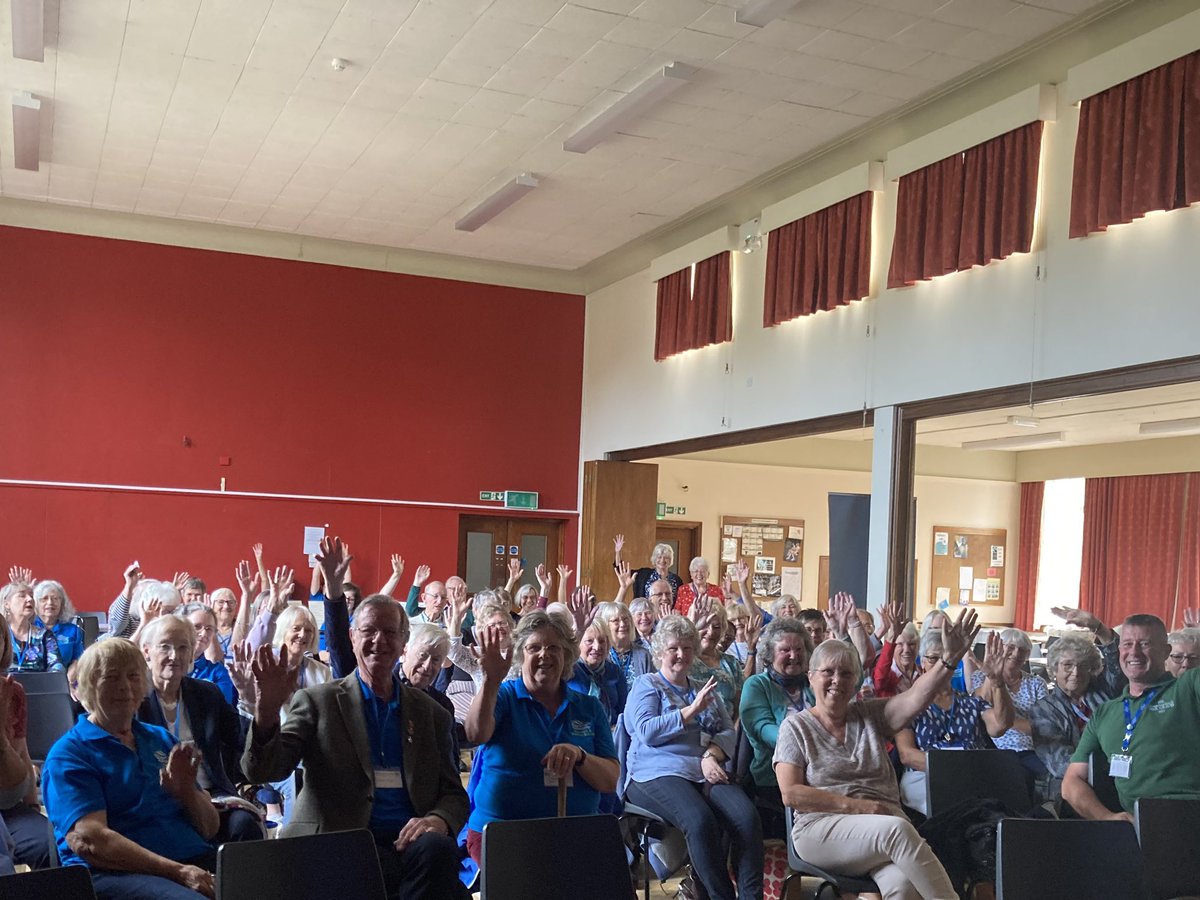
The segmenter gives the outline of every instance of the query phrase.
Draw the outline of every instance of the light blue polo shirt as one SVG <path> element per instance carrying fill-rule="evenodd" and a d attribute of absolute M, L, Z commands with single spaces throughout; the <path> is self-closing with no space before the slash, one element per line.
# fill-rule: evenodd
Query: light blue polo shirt
<path fill-rule="evenodd" d="M 479 832 L 491 821 L 551 817 L 557 813 L 557 788 L 544 785 L 542 759 L 553 745 L 565 742 L 581 747 L 587 754 L 615 760 L 616 752 L 606 713 L 597 699 L 566 688 L 564 699 L 553 716 L 528 691 L 521 678 L 505 681 L 500 687 L 495 706 L 495 727 L 491 739 L 480 748 L 481 760 L 478 782 L 472 796 L 474 807 L 468 822 L 469 829 Z M 593 815 L 598 813 L 600 794 L 575 772 L 574 783 L 567 796 L 567 815 Z"/>
<path fill-rule="evenodd" d="M 75 726 L 54 744 L 47 757 L 43 771 L 43 790 L 47 812 L 53 828 L 62 865 L 88 865 L 67 845 L 66 835 L 84 815 L 104 810 L 109 828 L 152 852 L 180 863 L 211 852 L 213 848 L 191 824 L 180 804 L 160 786 L 160 773 L 176 740 L 166 729 L 134 720 L 132 728 L 136 743 L 136 752 L 123 745 L 119 739 L 81 716 Z"/>

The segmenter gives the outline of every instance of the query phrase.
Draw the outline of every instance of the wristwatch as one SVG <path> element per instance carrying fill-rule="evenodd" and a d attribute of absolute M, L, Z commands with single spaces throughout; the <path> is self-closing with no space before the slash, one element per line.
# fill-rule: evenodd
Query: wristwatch
<path fill-rule="evenodd" d="M 574 769 L 580 767 L 586 760 L 588 755 L 586 751 L 581 747 L 579 747 L 580 752 L 580 756 L 578 760 L 574 765 Z"/>

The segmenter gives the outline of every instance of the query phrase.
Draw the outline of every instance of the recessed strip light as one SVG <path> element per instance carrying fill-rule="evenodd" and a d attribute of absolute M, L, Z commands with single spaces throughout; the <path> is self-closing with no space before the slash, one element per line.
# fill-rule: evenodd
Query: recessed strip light
<path fill-rule="evenodd" d="M 12 104 L 15 168 L 38 172 L 40 153 L 40 119 L 41 101 L 28 92 L 20 92 L 13 95 Z"/>
<path fill-rule="evenodd" d="M 1062 443 L 1065 439 L 1063 432 L 1049 432 L 1041 434 L 1021 435 L 965 442 L 960 445 L 963 450 L 1008 450 L 1025 449 Z"/>
<path fill-rule="evenodd" d="M 538 179 L 529 173 L 522 173 L 506 183 L 455 223 L 455 230 L 472 232 L 491 220 L 539 185 Z"/>
<path fill-rule="evenodd" d="M 763 27 L 775 19 L 783 15 L 798 4 L 799 0 L 752 0 L 735 12 L 736 23 L 758 27 Z"/>
<path fill-rule="evenodd" d="M 12 49 L 14 58 L 44 62 L 44 15 L 43 0 L 11 0 L 11 17 L 13 42 Z"/>
<path fill-rule="evenodd" d="M 1035 417 L 1028 416 L 1011 415 L 1007 417 L 1007 423 L 1011 426 L 1029 428 L 1036 428 L 1040 426 L 1041 421 Z"/>
<path fill-rule="evenodd" d="M 1139 427 L 1139 435 L 1162 435 L 1192 433 L 1200 432 L 1200 417 L 1141 423 Z"/>
<path fill-rule="evenodd" d="M 679 62 L 672 62 L 638 85 L 603 111 L 564 141 L 563 149 L 570 152 L 585 153 L 644 114 L 649 109 L 686 84 L 696 72 L 695 68 Z"/>

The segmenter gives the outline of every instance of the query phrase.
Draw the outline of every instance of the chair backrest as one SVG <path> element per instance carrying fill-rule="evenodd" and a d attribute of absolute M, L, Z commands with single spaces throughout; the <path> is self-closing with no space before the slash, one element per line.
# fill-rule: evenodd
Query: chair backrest
<path fill-rule="evenodd" d="M 259 900 L 266 895 L 285 897 L 350 897 L 363 900 L 385 900 L 386 892 L 373 837 L 368 830 L 352 830 L 270 840 L 226 843 L 217 850 L 216 893 L 218 900 Z"/>
<path fill-rule="evenodd" d="M 614 730 L 615 747 L 619 764 L 618 793 L 623 796 L 623 787 L 625 783 L 627 770 L 626 763 L 627 756 L 631 741 L 631 737 L 625 725 L 623 712 L 617 716 L 617 723 Z"/>
<path fill-rule="evenodd" d="M 1170 898 L 1186 896 L 1200 896 L 1200 854 L 1197 843 L 1200 838 L 1200 799 L 1166 798 L 1141 798 L 1135 802 L 1135 826 L 1145 861 L 1147 875 L 1154 898 Z"/>
<path fill-rule="evenodd" d="M 997 840 L 997 900 L 1044 900 L 1049 897 L 1118 898 L 1125 900 L 1143 900 L 1148 897 L 1143 861 L 1134 828 L 1126 822 L 1008 818 L 1000 821 Z"/>
<path fill-rule="evenodd" d="M 26 873 L 0 877 L 0 900 L 97 900 L 88 868 L 80 866 L 68 867 L 37 870 Z"/>
<path fill-rule="evenodd" d="M 1100 751 L 1095 751 L 1088 759 L 1088 781 L 1097 797 L 1111 812 L 1119 812 L 1123 811 L 1115 779 L 1109 774 L 1109 765 L 1108 758 Z"/>
<path fill-rule="evenodd" d="M 610 815 L 492 821 L 483 828 L 481 878 L 481 900 L 525 900 L 534 896 L 545 900 L 632 900 L 634 892 L 617 818 Z"/>
<path fill-rule="evenodd" d="M 77 614 L 74 620 L 83 633 L 83 642 L 85 648 L 89 646 L 99 638 L 101 620 L 97 614 L 84 613 L 86 614 Z"/>
<path fill-rule="evenodd" d="M 70 695 L 66 693 L 47 693 L 45 694 L 31 694 L 27 696 L 28 713 L 27 742 L 30 758 L 36 761 L 44 761 L 50 749 L 59 738 L 73 727 L 76 721 L 76 713 Z"/>
<path fill-rule="evenodd" d="M 926 754 L 927 815 L 931 818 L 965 800 L 980 799 L 996 799 L 1015 813 L 1023 814 L 1033 806 L 1029 788 L 1029 775 L 1015 752 L 1002 750 L 929 750 Z"/>
<path fill-rule="evenodd" d="M 733 770 L 736 784 L 747 786 L 751 779 L 750 770 L 753 759 L 753 749 L 740 717 L 735 730 L 736 742 L 733 763 Z"/>
<path fill-rule="evenodd" d="M 56 693 L 67 694 L 69 690 L 68 679 L 65 671 L 49 671 L 45 672 L 12 672 L 13 679 L 22 685 L 27 695 L 38 694 Z"/>

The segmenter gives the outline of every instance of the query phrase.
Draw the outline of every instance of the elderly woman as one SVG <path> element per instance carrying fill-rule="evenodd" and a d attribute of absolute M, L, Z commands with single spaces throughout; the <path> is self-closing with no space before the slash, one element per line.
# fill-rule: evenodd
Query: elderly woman
<path fill-rule="evenodd" d="M 747 679 L 742 691 L 740 705 L 740 719 L 753 753 L 750 770 L 757 793 L 766 798 L 780 799 L 772 761 L 781 726 L 787 716 L 812 706 L 813 695 L 807 674 L 812 645 L 806 629 L 796 618 L 776 618 L 764 628 L 759 643 L 758 654 L 761 671 Z"/>
<path fill-rule="evenodd" d="M 1200 666 L 1200 628 L 1189 627 L 1172 632 L 1168 636 L 1170 647 L 1170 653 L 1166 662 L 1167 671 L 1176 677 L 1181 676 L 1185 671 Z"/>
<path fill-rule="evenodd" d="M 1004 647 L 1004 657 L 1002 677 L 1014 709 L 1014 720 L 1010 729 L 993 740 L 997 748 L 1016 752 L 1025 766 L 1035 776 L 1045 776 L 1048 772 L 1033 748 L 1032 728 L 1029 718 L 1029 709 L 1046 695 L 1046 683 L 1040 678 L 1024 671 L 1025 665 L 1032 651 L 1032 644 L 1025 632 L 1015 628 L 1000 629 L 999 635 Z M 983 672 L 974 672 L 971 682 L 974 693 L 986 699 L 991 693 L 991 687 L 984 687 L 985 676 Z"/>
<path fill-rule="evenodd" d="M 984 750 L 991 746 L 987 739 L 999 737 L 1011 728 L 1014 718 L 1012 702 L 1001 673 L 1004 663 L 1003 646 L 995 633 L 989 636 L 983 667 L 984 681 L 978 694 L 966 694 L 953 689 L 952 682 L 939 677 L 931 704 L 926 698 L 919 707 L 920 714 L 910 718 L 911 724 L 896 732 L 895 741 L 900 759 L 906 768 L 900 780 L 901 796 L 908 807 L 926 814 L 925 751 L 933 749 Z M 924 676 L 916 683 L 921 683 L 930 672 L 955 671 L 962 657 L 955 644 L 946 650 L 947 635 L 955 642 L 959 636 L 947 619 L 940 629 L 929 629 L 922 635 L 920 647 Z M 906 698 L 912 689 L 891 699 Z"/>
<path fill-rule="evenodd" d="M 800 612 L 800 607 L 796 597 L 790 594 L 783 594 L 772 603 L 771 608 L 771 613 L 773 617 L 790 618 L 796 618 Z"/>
<path fill-rule="evenodd" d="M 630 573 L 633 579 L 632 588 L 634 597 L 648 597 L 650 587 L 660 579 L 669 585 L 672 601 L 682 584 L 681 577 L 670 570 L 674 562 L 674 551 L 669 543 L 656 543 L 650 555 L 650 566 L 633 569 Z M 624 535 L 619 534 L 614 538 L 615 556 L 614 569 L 621 570 L 621 554 L 624 544 Z"/>
<path fill-rule="evenodd" d="M 509 647 L 503 629 L 488 624 L 479 634 L 480 659 L 484 674 L 483 685 L 474 698 L 465 723 L 466 739 L 479 745 L 472 811 L 467 826 L 467 848 L 474 861 L 480 862 L 483 826 L 492 821 L 554 816 L 558 783 L 567 783 L 566 811 L 570 815 L 597 814 L 601 794 L 614 791 L 620 769 L 606 714 L 598 700 L 568 689 L 567 682 L 578 652 L 570 630 L 543 611 L 537 610 L 522 617 Z M 520 677 L 505 681 L 514 665 Z"/>
<path fill-rule="evenodd" d="M 583 629 L 578 642 L 579 656 L 568 684 L 571 689 L 598 699 L 608 716 L 610 727 L 615 727 L 618 717 L 625 709 L 629 686 L 620 667 L 610 659 L 611 635 L 607 624 L 597 616 Z"/>
<path fill-rule="evenodd" d="M 194 745 L 200 753 L 200 764 L 196 773 L 196 783 L 215 797 L 237 797 L 236 784 L 244 781 L 238 762 L 244 740 L 244 732 L 240 718 L 216 684 L 188 675 L 198 641 L 196 630 L 189 618 L 175 614 L 154 619 L 141 631 L 140 644 L 148 666 L 150 689 L 136 713 L 139 721 L 165 729 L 180 743 Z M 253 840 L 263 836 L 258 817 L 242 809 L 233 809 L 226 813 L 215 843 L 231 840 Z"/>
<path fill-rule="evenodd" d="M 891 625 L 886 633 L 881 650 L 875 662 L 874 679 L 874 689 L 876 697 L 887 698 L 908 690 L 921 674 L 918 658 L 919 652 L 920 636 L 914 624 L 909 621 L 897 629 Z"/>
<path fill-rule="evenodd" d="M 702 683 L 715 678 L 718 696 L 732 719 L 737 717 L 744 679 L 743 668 L 734 657 L 721 651 L 720 646 L 727 627 L 727 612 L 724 606 L 710 600 L 703 600 L 693 608 L 689 618 L 696 626 L 699 639 L 698 647 L 689 673 L 690 677 Z"/>
<path fill-rule="evenodd" d="M 702 597 L 711 597 L 717 605 L 723 605 L 725 600 L 724 593 L 720 586 L 708 582 L 710 568 L 706 559 L 702 557 L 694 557 L 689 566 L 690 582 L 682 585 L 676 590 L 675 611 L 682 615 L 687 615 L 693 604 Z"/>
<path fill-rule="evenodd" d="M 952 678 L 952 687 L 954 691 L 967 692 L 975 670 L 975 656 L 968 651 Z M 934 609 L 929 612 L 923 621 L 920 631 L 922 636 L 928 631 L 933 630 L 940 631 L 943 626 L 950 624 L 949 615 L 940 609 Z"/>
<path fill-rule="evenodd" d="M 688 677 L 701 639 L 693 622 L 674 614 L 663 619 L 654 635 L 654 655 L 660 667 L 656 673 L 639 678 L 632 689 L 623 723 L 631 738 L 622 793 L 629 800 L 657 814 L 684 833 L 694 873 L 711 899 L 762 898 L 763 843 L 760 820 L 752 802 L 741 787 L 731 782 L 728 766 L 737 741 L 731 715 L 718 698 L 715 678 L 702 683 Z M 730 858 L 736 874 L 737 890 L 729 880 L 727 863 Z"/>
<path fill-rule="evenodd" d="M 84 638 L 82 629 L 71 620 L 77 614 L 61 583 L 53 580 L 44 580 L 36 584 L 33 593 L 34 602 L 38 617 L 37 624 L 52 631 L 57 641 L 60 661 L 69 670 L 82 654 L 84 647 Z"/>
<path fill-rule="evenodd" d="M 483 631 L 494 626 L 505 642 L 505 650 L 510 647 L 513 628 L 513 620 L 507 606 L 503 605 L 490 591 L 480 591 L 475 594 L 476 604 L 464 597 L 455 599 L 452 604 L 448 618 L 446 631 L 449 640 L 448 657 L 453 664 L 470 675 L 477 691 L 482 687 L 485 675 L 478 656 L 462 641 L 462 631 L 468 612 L 473 612 L 476 624 L 471 632 L 477 646 Z"/>
<path fill-rule="evenodd" d="M 23 686 L 10 676 L 0 674 L 0 808 L 3 817 L 0 823 L 0 867 L 4 874 L 12 874 L 12 863 L 25 864 L 34 869 L 47 868 L 51 864 L 46 818 L 40 814 L 36 773 L 27 748 L 28 706 Z M 8 669 L 14 652 L 10 641 L 0 647 L 0 673 Z M 4 618 L 0 615 L 0 628 L 8 628 Z"/>
<path fill-rule="evenodd" d="M 7 671 L 65 671 L 60 658 L 58 643 L 53 631 L 37 624 L 33 588 L 25 583 L 10 583 L 0 590 L 0 606 L 7 619 L 12 654 Z"/>
<path fill-rule="evenodd" d="M 808 674 L 815 697 L 812 707 L 786 719 L 781 728 L 774 756 L 776 774 L 784 802 L 796 811 L 791 840 L 800 856 L 813 864 L 850 875 L 867 875 L 876 882 L 885 900 L 955 900 L 958 895 L 944 868 L 905 816 L 887 746 L 888 739 L 907 727 L 929 702 L 948 689 L 952 671 L 978 631 L 974 610 L 963 610 L 957 623 L 944 629 L 944 651 L 908 691 L 887 699 L 855 700 L 863 672 L 857 652 L 841 641 L 826 641 L 812 653 Z"/>
<path fill-rule="evenodd" d="M 131 624 L 137 622 L 132 628 L 132 634 L 129 639 L 135 644 L 139 643 L 141 630 L 156 617 L 173 613 L 182 603 L 181 593 L 172 583 L 151 579 L 141 579 L 133 592 L 133 599 L 131 607 Z M 122 636 L 110 631 L 107 636 Z"/>
<path fill-rule="evenodd" d="M 218 688 L 227 703 L 236 706 L 237 693 L 229 673 L 223 661 L 223 653 L 216 639 L 218 625 L 214 610 L 202 603 L 192 602 L 181 607 L 176 614 L 186 619 L 193 625 L 195 632 L 193 668 L 189 674 L 192 678 L 210 682 Z"/>
<path fill-rule="evenodd" d="M 220 827 L 218 811 L 196 781 L 202 760 L 196 749 L 182 745 L 166 729 L 138 721 L 135 716 L 147 690 L 149 679 L 145 659 L 136 645 L 124 639 L 114 638 L 92 644 L 80 658 L 78 696 L 88 714 L 52 747 L 43 770 L 43 794 L 63 865 L 80 865 L 90 867 L 96 895 L 103 900 L 197 900 L 200 896 L 214 898 L 215 851 L 210 842 Z"/>
<path fill-rule="evenodd" d="M 619 667 L 625 679 L 627 686 L 631 687 L 637 677 L 654 670 L 653 661 L 649 649 L 637 641 L 639 634 L 636 628 L 635 618 L 630 609 L 622 603 L 606 602 L 596 606 L 595 618 L 607 624 L 612 640 L 610 660 Z M 649 604 L 643 598 L 642 602 L 649 608 Z"/>
<path fill-rule="evenodd" d="M 211 606 L 216 622 L 216 629 L 214 637 L 214 644 L 221 652 L 221 661 L 228 663 L 233 661 L 233 655 L 231 647 L 233 636 L 233 630 L 236 623 L 238 608 L 238 598 L 231 589 L 223 587 L 213 592 L 211 596 Z"/>
<path fill-rule="evenodd" d="M 1031 706 L 1029 711 L 1034 749 L 1048 771 L 1048 782 L 1043 791 L 1044 799 L 1057 801 L 1061 795 L 1062 780 L 1085 727 L 1096 709 L 1115 696 L 1102 676 L 1105 670 L 1104 661 L 1093 639 L 1071 636 L 1054 641 L 1048 648 L 1048 668 L 1055 681 L 1046 694 Z"/>

